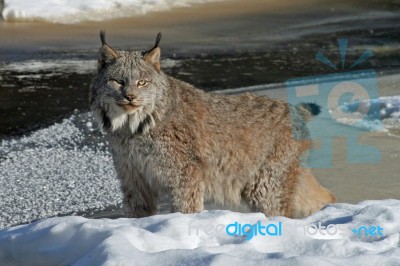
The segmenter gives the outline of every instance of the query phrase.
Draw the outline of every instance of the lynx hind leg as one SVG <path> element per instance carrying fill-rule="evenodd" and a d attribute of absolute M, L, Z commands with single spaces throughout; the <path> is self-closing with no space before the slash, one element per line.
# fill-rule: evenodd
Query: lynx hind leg
<path fill-rule="evenodd" d="M 283 182 L 282 178 L 275 178 L 271 177 L 271 172 L 262 167 L 252 181 L 248 183 L 242 193 L 243 198 L 253 212 L 261 212 L 268 216 L 287 216 L 289 208 L 284 189 L 285 186 Z"/>
<path fill-rule="evenodd" d="M 137 218 L 150 216 L 156 214 L 158 208 L 157 197 L 156 193 L 152 190 L 148 184 L 141 180 L 135 180 L 127 179 L 125 180 L 121 180 L 121 188 L 123 195 L 123 209 L 125 217 L 133 218 Z"/>
<path fill-rule="evenodd" d="M 312 174 L 310 170 L 306 169 L 300 169 L 299 173 L 294 190 L 292 202 L 292 218 L 301 218 L 312 214 L 318 211 L 327 204 L 336 202 L 336 197 L 327 189 L 323 187 L 319 184 L 317 180 Z"/>

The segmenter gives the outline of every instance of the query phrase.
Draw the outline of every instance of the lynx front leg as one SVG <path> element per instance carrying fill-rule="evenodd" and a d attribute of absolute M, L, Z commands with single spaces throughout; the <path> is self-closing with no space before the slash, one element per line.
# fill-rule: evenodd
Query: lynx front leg
<path fill-rule="evenodd" d="M 140 175 L 121 179 L 121 188 L 123 195 L 123 207 L 124 213 L 126 217 L 138 218 L 153 215 L 157 212 L 157 194 L 153 191 L 145 180 L 142 179 Z"/>
<path fill-rule="evenodd" d="M 204 186 L 202 182 L 194 176 L 187 178 L 181 178 L 175 182 L 171 185 L 173 209 L 172 210 L 173 212 L 190 213 L 199 212 L 203 210 L 204 206 Z"/>

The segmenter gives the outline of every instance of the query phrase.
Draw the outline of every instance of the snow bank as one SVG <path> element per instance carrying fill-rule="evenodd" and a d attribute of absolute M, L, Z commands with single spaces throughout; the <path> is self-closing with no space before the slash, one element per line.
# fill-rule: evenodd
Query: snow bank
<path fill-rule="evenodd" d="M 184 215 L 179 213 L 160 215 L 138 219 L 126 219 L 122 218 L 115 220 L 106 219 L 92 220 L 79 217 L 64 217 L 47 219 L 30 224 L 0 230 L 0 264 L 43 265 L 196 265 L 319 265 L 400 265 L 400 200 L 383 200 L 362 202 L 356 205 L 346 204 L 334 204 L 303 220 L 290 219 L 283 217 L 266 218 L 261 213 L 250 213 L 244 214 L 227 211 L 205 211 L 201 213 Z M 255 236 L 250 240 L 246 240 L 244 236 L 228 236 L 224 227 L 235 222 L 253 224 L 259 221 L 263 224 L 282 222 L 282 236 Z M 316 239 L 305 234 L 304 227 L 320 223 L 324 226 L 331 224 L 342 227 L 343 232 L 338 239 Z M 351 230 L 361 227 L 381 226 L 383 235 L 354 234 Z"/>
<path fill-rule="evenodd" d="M 157 11 L 168 10 L 174 7 L 180 7 L 209 2 L 213 0 L 126 0 L 82 0 L 78 1 L 58 0 L 38 0 L 34 1 L 16 0 L 5 0 L 5 6 L 1 16 L 7 21 L 47 21 L 55 23 L 63 23 L 67 24 L 76 23 L 83 21 L 100 21 L 110 19 L 143 15 L 153 11 Z"/>

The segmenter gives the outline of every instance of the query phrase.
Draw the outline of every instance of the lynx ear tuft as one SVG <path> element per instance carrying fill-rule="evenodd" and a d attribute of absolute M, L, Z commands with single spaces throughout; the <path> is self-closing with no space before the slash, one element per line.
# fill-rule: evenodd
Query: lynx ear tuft
<path fill-rule="evenodd" d="M 100 32 L 100 37 L 102 44 L 102 45 L 106 45 L 107 44 L 105 40 L 105 32 L 106 31 L 102 30 Z"/>
<path fill-rule="evenodd" d="M 159 32 L 156 38 L 155 45 L 150 50 L 143 52 L 143 59 L 147 62 L 153 65 L 158 72 L 160 72 L 160 58 L 161 50 L 158 46 L 161 39 L 162 34 Z"/>
<path fill-rule="evenodd" d="M 98 70 L 99 70 L 105 67 L 117 58 L 118 58 L 118 56 L 117 52 L 106 43 L 105 36 L 105 31 L 101 31 L 100 33 L 100 37 L 102 44 L 102 45 L 99 51 L 98 66 Z"/>

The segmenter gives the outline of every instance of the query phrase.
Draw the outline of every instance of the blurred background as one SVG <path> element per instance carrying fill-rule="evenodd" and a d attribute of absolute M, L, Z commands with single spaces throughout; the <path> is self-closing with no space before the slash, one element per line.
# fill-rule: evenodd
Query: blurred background
<path fill-rule="evenodd" d="M 339 202 L 356 202 L 368 199 L 400 198 L 400 156 L 399 87 L 400 81 L 400 0 L 351 0 L 341 1 L 313 0 L 300 1 L 290 0 L 218 0 L 116 0 L 46 1 L 0 0 L 0 188 L 0 227 L 26 222 L 43 217 L 76 213 L 94 217 L 112 217 L 120 215 L 121 198 L 110 155 L 107 140 L 92 119 L 88 105 L 88 89 L 96 68 L 97 52 L 100 46 L 99 30 L 106 30 L 108 43 L 118 50 L 146 50 L 153 45 L 156 34 L 161 30 L 162 69 L 168 74 L 193 84 L 203 90 L 224 93 L 236 93 L 247 91 L 287 100 L 285 82 L 289 79 L 345 72 L 367 50 L 372 50 L 373 57 L 354 67 L 354 71 L 373 69 L 378 74 L 378 88 L 385 120 L 383 130 L 360 134 L 360 141 L 378 148 L 381 152 L 381 160 L 373 164 L 350 165 L 346 160 L 346 139 L 334 139 L 334 158 L 333 169 L 314 169 L 321 182 L 336 194 Z M 316 54 L 322 51 L 336 66 L 342 66 L 337 39 L 348 39 L 347 55 L 344 67 L 331 68 L 315 59 Z M 162 202 L 161 211 L 169 209 L 166 199 Z"/>

